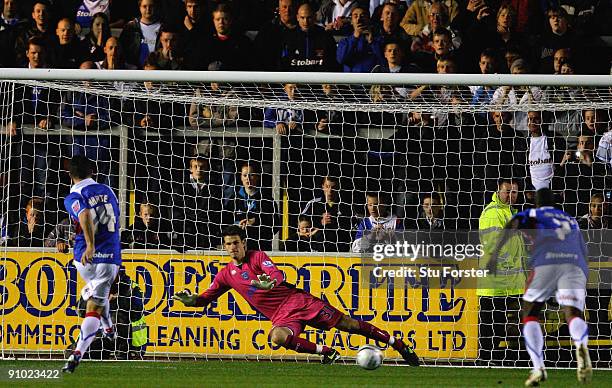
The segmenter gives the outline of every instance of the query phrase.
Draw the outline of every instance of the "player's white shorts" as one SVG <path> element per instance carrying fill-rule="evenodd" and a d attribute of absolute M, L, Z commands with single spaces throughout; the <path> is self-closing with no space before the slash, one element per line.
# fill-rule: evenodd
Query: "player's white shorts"
<path fill-rule="evenodd" d="M 73 261 L 74 264 L 81 277 L 85 280 L 86 284 L 81 291 L 81 295 L 85 301 L 86 300 L 93 298 L 101 302 L 108 298 L 111 286 L 115 281 L 120 267 L 116 264 L 104 263 L 91 263 L 87 265 L 84 265 L 77 261 Z"/>
<path fill-rule="evenodd" d="M 586 294 L 586 284 L 587 280 L 585 275 L 581 268 L 572 264 L 559 264 L 557 265 L 545 265 L 535 267 L 527 286 L 523 299 L 528 302 L 544 302 L 554 295 L 558 303 L 563 306 L 572 306 L 582 311 L 584 310 Z"/>

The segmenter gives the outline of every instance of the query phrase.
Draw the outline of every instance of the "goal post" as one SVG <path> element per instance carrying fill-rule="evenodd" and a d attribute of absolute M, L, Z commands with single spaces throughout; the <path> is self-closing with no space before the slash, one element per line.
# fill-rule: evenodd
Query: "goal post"
<path fill-rule="evenodd" d="M 229 259 L 221 249 L 220 231 L 229 224 L 245 225 L 249 248 L 266 250 L 292 284 L 305 289 L 353 317 L 371 322 L 403 339 L 431 364 L 525 366 L 529 360 L 520 336 L 518 314 L 519 293 L 511 294 L 506 305 L 479 296 L 475 283 L 455 275 L 428 283 L 418 269 L 440 267 L 439 255 L 426 253 L 416 261 L 400 257 L 379 268 L 370 246 L 373 226 L 388 231 L 386 242 L 453 243 L 479 244 L 479 218 L 503 179 L 518 184 L 520 197 L 514 207 L 519 210 L 533 205 L 533 193 L 539 187 L 551 187 L 565 209 L 589 229 L 590 276 L 586 310 L 598 367 L 612 367 L 610 303 L 612 263 L 609 253 L 608 204 L 612 199 L 612 76 L 554 75 L 512 75 L 293 73 L 22 69 L 1 69 L 0 74 L 0 293 L 2 300 L 0 347 L 3 357 L 53 358 L 61 354 L 79 334 L 78 302 L 83 284 L 71 262 L 73 253 L 57 253 L 58 242 L 70 245 L 74 234 L 62 203 L 71 188 L 66 163 L 73 155 L 84 154 L 96 163 L 96 181 L 110 185 L 119 197 L 125 281 L 138 286 L 141 297 L 117 300 L 112 313 L 122 326 L 117 344 L 105 344 L 91 357 L 212 358 L 303 360 L 308 358 L 275 346 L 267 337 L 272 324 L 232 291 L 204 310 L 182 307 L 170 300 L 172 294 L 185 288 L 202 293 Z M 547 360 L 563 368 L 572 362 L 571 343 L 557 304 L 550 302 L 543 315 Z M 303 335 L 311 341 L 337 347 L 344 356 L 352 357 L 365 340 L 355 335 L 307 328 Z M 455 251 L 451 268 L 476 271 L 473 254 Z M 136 344 L 130 324 L 147 325 L 147 344 Z M 387 360 L 400 361 L 392 349 L 384 350 Z"/>

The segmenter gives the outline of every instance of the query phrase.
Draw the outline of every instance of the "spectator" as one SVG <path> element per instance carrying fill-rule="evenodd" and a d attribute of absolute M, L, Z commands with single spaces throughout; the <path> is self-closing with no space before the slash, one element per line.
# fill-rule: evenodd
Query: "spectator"
<path fill-rule="evenodd" d="M 129 230 L 124 230 L 121 234 L 121 243 L 125 248 L 140 249 L 170 249 L 172 234 L 171 228 L 164 224 L 164 220 L 159 217 L 159 213 L 157 208 L 154 204 L 145 202 L 140 205 L 138 215 L 135 219 L 134 223 Z"/>
<path fill-rule="evenodd" d="M 511 45 L 507 47 L 503 52 L 503 56 L 505 61 L 504 63 L 505 67 L 504 72 L 510 73 L 512 65 L 517 59 L 522 59 L 526 56 L 522 53 L 522 49 L 515 45 Z"/>
<path fill-rule="evenodd" d="M 424 194 L 421 205 L 422 210 L 421 215 L 417 221 L 417 229 L 422 230 L 442 230 L 455 229 L 450 227 L 449 220 L 445 220 L 444 213 L 444 207 L 440 195 L 436 192 Z"/>
<path fill-rule="evenodd" d="M 537 111 L 531 111 L 527 113 L 528 123 L 528 127 L 530 136 L 529 143 L 529 159 L 531 182 L 536 191 L 542 188 L 550 188 L 551 181 L 554 175 L 554 165 L 558 158 L 559 152 L 565 149 L 557 138 L 548 136 L 548 132 L 542 125 L 542 119 L 541 112 Z"/>
<path fill-rule="evenodd" d="M 357 0 L 322 0 L 317 16 L 318 23 L 325 28 L 325 30 L 335 35 L 350 35 L 351 17 L 352 11 L 357 4 Z M 364 8 L 364 12 L 370 16 L 368 10 Z"/>
<path fill-rule="evenodd" d="M 504 360 L 507 356 L 508 349 L 500 347 L 502 341 L 518 340 L 520 336 L 520 319 L 519 315 L 520 305 L 520 297 L 523 292 L 526 279 L 523 267 L 523 262 L 526 258 L 525 243 L 520 235 L 513 235 L 499 252 L 499 257 L 504 259 L 497 263 L 497 274 L 486 278 L 479 278 L 477 293 L 480 305 L 479 314 L 479 359 L 485 361 L 493 361 Z M 503 179 L 499 183 L 497 192 L 493 194 L 493 199 L 484 209 L 479 219 L 479 227 L 480 239 L 485 255 L 489 255 L 495 248 L 501 231 L 517 211 L 512 205 L 517 204 L 518 192 L 518 185 L 515 180 Z"/>
<path fill-rule="evenodd" d="M 596 229 L 609 229 L 612 225 L 610 219 L 609 206 L 604 197 L 601 193 L 596 193 L 591 196 L 589 206 L 589 212 L 578 219 L 578 222 L 581 230 Z"/>
<path fill-rule="evenodd" d="M 432 5 L 436 1 L 422 0 L 414 0 L 406 12 L 401 22 L 401 25 L 409 35 L 418 36 L 419 34 L 427 24 L 429 11 Z M 450 16 L 451 23 L 458 13 L 458 3 L 454 0 L 445 0 L 443 3 L 447 6 Z"/>
<path fill-rule="evenodd" d="M 344 72 L 350 72 L 365 73 L 369 72 L 378 64 L 383 63 L 382 50 L 382 39 L 379 37 L 375 37 L 370 25 L 370 19 L 366 9 L 356 5 L 352 10 L 351 15 L 351 24 L 353 28 L 353 34 L 341 40 L 338 45 L 337 52 L 337 60 L 344 68 Z"/>
<path fill-rule="evenodd" d="M 553 57 L 553 67 L 549 70 L 553 70 L 553 74 L 562 74 L 562 65 L 567 63 L 572 60 L 572 50 L 569 48 L 560 48 L 555 51 Z M 550 74 L 550 71 L 546 72 Z"/>
<path fill-rule="evenodd" d="M 286 71 L 335 71 L 339 68 L 336 59 L 336 44 L 332 36 L 321 27 L 315 24 L 312 8 L 308 3 L 301 5 L 298 10 L 297 18 L 298 22 L 298 28 L 287 34 L 282 42 L 281 65 L 281 70 Z"/>
<path fill-rule="evenodd" d="M 461 46 L 462 41 L 458 33 L 449 26 L 449 17 L 447 8 L 443 3 L 433 2 L 428 13 L 428 22 L 417 36 L 413 39 L 411 47 L 412 52 L 422 51 L 427 52 L 433 52 L 434 50 L 432 44 L 432 33 L 440 28 L 448 30 L 451 34 L 452 45 L 456 50 Z"/>
<path fill-rule="evenodd" d="M 107 41 L 111 36 L 111 33 L 108 16 L 104 13 L 96 13 L 92 18 L 90 31 L 85 36 L 83 40 L 88 57 L 87 59 L 93 62 L 103 61 L 105 57 L 104 48 Z"/>
<path fill-rule="evenodd" d="M 468 54 L 471 57 L 477 55 L 485 49 L 490 48 L 495 50 L 501 52 L 507 47 L 528 47 L 526 40 L 521 33 L 516 32 L 516 23 L 517 17 L 515 9 L 508 3 L 503 3 L 495 14 L 492 9 L 486 6 L 481 8 L 476 19 L 466 32 L 467 36 L 479 37 L 478 39 L 474 39 L 469 42 Z"/>
<path fill-rule="evenodd" d="M 433 32 L 432 43 L 433 52 L 428 52 L 420 51 L 414 54 L 416 63 L 424 72 L 431 73 L 437 72 L 437 63 L 439 59 L 452 57 L 451 53 L 453 49 L 451 32 L 448 29 L 440 28 Z"/>
<path fill-rule="evenodd" d="M 51 248 L 51 247 L 56 248 L 58 252 L 63 253 L 68 253 L 69 249 L 74 246 L 74 239 L 76 231 L 75 225 L 68 216 L 61 221 L 61 222 L 57 224 L 55 228 L 49 233 L 44 241 L 44 246 Z"/>
<path fill-rule="evenodd" d="M 220 186 L 211 180 L 211 174 L 208 160 L 200 156 L 196 156 L 189 159 L 189 177 L 181 186 L 171 185 L 172 197 L 172 213 L 173 229 L 177 235 L 174 242 L 174 247 L 181 250 L 198 249 L 208 249 L 217 247 L 220 243 L 221 221 L 221 191 Z"/>
<path fill-rule="evenodd" d="M 612 165 L 612 128 L 605 132 L 599 141 L 598 148 L 596 154 L 597 159 L 607 164 Z M 593 128 L 597 128 L 597 123 L 593 124 Z M 585 115 L 585 121 L 586 119 L 586 113 Z M 588 133 L 590 131 L 584 131 Z"/>
<path fill-rule="evenodd" d="M 405 54 L 400 43 L 393 41 L 387 41 L 383 47 L 384 49 L 383 54 L 385 58 L 384 64 L 376 66 L 372 71 L 374 73 L 418 73 L 420 70 L 414 63 L 407 63 Z M 396 87 L 395 89 L 402 97 L 406 96 L 407 92 L 405 87 Z"/>
<path fill-rule="evenodd" d="M 278 0 L 278 16 L 274 18 L 271 22 L 264 25 L 257 35 L 254 43 L 255 51 L 260 59 L 259 62 L 259 70 L 271 71 L 280 69 L 280 60 L 283 49 L 282 44 L 287 38 L 288 34 L 296 29 L 297 25 L 296 15 L 297 9 L 297 0 Z"/>
<path fill-rule="evenodd" d="M 307 202 L 300 215 L 308 216 L 314 226 L 319 232 L 322 243 L 322 248 L 318 251 L 333 252 L 347 252 L 350 250 L 351 238 L 351 224 L 352 212 L 351 205 L 344 201 L 340 193 L 339 181 L 336 177 L 327 176 L 323 178 L 321 187 L 323 195 L 314 198 Z"/>
<path fill-rule="evenodd" d="M 513 106 L 528 105 L 536 103 L 542 99 L 542 89 L 536 86 L 515 87 L 507 86 L 500 86 L 494 93 L 490 104 L 495 104 L 502 107 L 508 105 Z M 514 128 L 520 131 L 525 131 L 528 129 L 527 124 L 527 115 L 523 112 L 516 111 L 514 117 Z M 529 67 L 526 61 L 519 59 L 512 64 L 511 69 L 511 74 L 525 74 L 529 73 Z"/>
<path fill-rule="evenodd" d="M 575 216 L 586 213 L 591 196 L 595 192 L 602 192 L 611 186 L 606 185 L 608 172 L 604 164 L 595 159 L 594 154 L 594 140 L 593 136 L 583 134 L 578 137 L 578 143 L 576 151 L 567 151 L 564 156 L 555 174 L 555 190 L 561 191 L 564 196 L 564 209 L 569 213 Z"/>
<path fill-rule="evenodd" d="M 273 198 L 271 191 L 259 186 L 260 180 L 260 168 L 251 162 L 245 162 L 240 169 L 240 177 L 242 186 L 237 186 L 233 195 L 229 200 L 226 209 L 228 223 L 238 225 L 247 232 L 247 249 L 271 250 L 273 236 L 277 233 L 279 224 L 279 215 L 277 203 Z"/>
<path fill-rule="evenodd" d="M 283 251 L 292 252 L 323 252 L 321 238 L 321 233 L 320 229 L 312 227 L 312 223 L 310 218 L 301 214 L 298 218 L 298 224 L 296 232 L 290 234 L 287 240 L 283 241 Z"/>
<path fill-rule="evenodd" d="M 183 26 L 186 32 L 193 32 L 204 33 L 207 31 L 202 28 L 206 26 L 210 27 L 206 19 L 208 18 L 202 16 L 206 14 L 203 10 L 202 0 L 185 0 L 184 2 L 186 14 L 183 20 Z"/>
<path fill-rule="evenodd" d="M 2 12 L 0 16 L 0 31 L 3 31 L 9 27 L 16 26 L 25 22 L 25 18 L 24 20 L 19 13 L 19 10 L 17 6 L 17 0 L 3 0 Z"/>
<path fill-rule="evenodd" d="M 158 14 L 158 0 L 138 0 L 140 17 L 128 22 L 124 27 L 119 38 L 119 41 L 125 53 L 125 59 L 127 63 L 138 68 L 142 68 L 148 55 L 157 49 L 159 42 L 159 33 L 161 26 Z"/>
<path fill-rule="evenodd" d="M 299 132 L 303 131 L 304 117 L 304 113 L 302 109 L 284 108 L 265 108 L 264 115 L 264 128 L 275 128 L 277 133 L 281 135 L 286 135 L 290 133 Z M 282 87 L 286 95 L 282 98 L 293 102 L 297 97 L 298 89 L 296 84 L 286 84 Z"/>
<path fill-rule="evenodd" d="M 111 12 L 111 5 L 112 1 L 106 0 L 83 0 L 79 6 L 76 12 L 76 17 L 75 22 L 82 28 L 91 28 L 96 18 L 96 14 L 101 14 L 106 16 L 107 25 Z M 103 45 L 103 41 L 99 46 Z"/>
<path fill-rule="evenodd" d="M 480 106 L 487 105 L 491 102 L 495 91 L 495 87 L 487 86 L 469 86 L 472 93 L 472 104 Z M 493 50 L 489 49 L 486 49 L 481 52 L 478 65 L 479 65 L 480 74 L 496 74 L 498 69 L 496 56 Z"/>
<path fill-rule="evenodd" d="M 137 68 L 135 66 L 130 64 L 125 61 L 123 49 L 118 38 L 110 37 L 105 43 L 103 51 L 105 56 L 103 60 L 95 63 L 96 67 L 99 69 L 109 70 L 124 69 L 132 70 Z"/>
<path fill-rule="evenodd" d="M 159 39 L 160 47 L 154 52 L 150 53 L 147 59 L 147 63 L 153 65 L 160 70 L 183 70 L 183 58 L 182 53 L 180 50 L 179 34 L 174 30 L 166 26 L 162 26 L 159 31 Z"/>
<path fill-rule="evenodd" d="M 379 21 L 376 25 L 374 30 L 376 35 L 382 38 L 383 42 L 394 41 L 398 42 L 401 45 L 405 55 L 407 56 L 410 48 L 412 39 L 400 25 L 401 15 L 399 5 L 393 2 L 387 2 L 379 8 L 381 9 Z M 383 49 L 382 45 L 380 48 Z"/>
<path fill-rule="evenodd" d="M 369 8 L 370 14 L 373 20 L 379 20 L 384 10 L 384 6 L 387 4 L 390 4 L 396 8 L 398 12 L 398 16 L 400 20 L 402 16 L 406 13 L 409 3 L 413 2 L 409 0 L 369 0 Z"/>
<path fill-rule="evenodd" d="M 513 178 L 521 178 L 526 176 L 525 166 L 526 162 L 527 141 L 524 136 L 516 131 L 510 124 L 512 116 L 510 112 L 495 111 L 490 113 L 492 124 L 483 127 L 479 126 L 478 129 L 483 128 L 483 132 L 477 134 L 477 141 L 474 148 L 474 177 L 483 180 L 485 190 L 490 191 L 495 190 L 497 183 L 500 178 L 506 179 Z"/>
<path fill-rule="evenodd" d="M 182 43 L 182 50 L 184 54 L 185 62 L 185 68 L 189 70 L 200 68 L 202 65 L 195 62 L 198 46 L 202 37 L 210 35 L 212 28 L 208 17 L 209 13 L 206 8 L 204 0 L 186 0 L 185 5 L 186 15 L 183 21 L 179 39 Z"/>
<path fill-rule="evenodd" d="M 15 67 L 15 38 L 16 32 L 24 28 L 23 26 L 29 24 L 26 20 L 20 17 L 17 5 L 17 0 L 4 0 L 2 12 L 0 15 L 0 52 L 5 53 L 0 59 L 0 67 Z"/>
<path fill-rule="evenodd" d="M 53 50 L 55 39 L 55 35 L 51 24 L 52 20 L 51 9 L 49 3 L 45 0 L 37 0 L 33 2 L 32 15 L 33 22 L 22 26 L 16 33 L 15 46 L 15 64 L 20 67 L 27 64 L 28 59 L 26 55 L 29 45 L 28 43 L 31 37 L 37 37 L 47 53 L 47 64 L 53 64 Z"/>
<path fill-rule="evenodd" d="M 239 32 L 239 26 L 234 25 L 234 16 L 230 8 L 224 4 L 220 4 L 212 11 L 212 18 L 214 29 L 213 35 L 206 39 L 202 40 L 203 44 L 198 49 L 198 58 L 201 58 L 206 69 L 210 63 L 219 62 L 221 67 L 226 70 L 250 70 L 253 59 L 250 40 L 245 36 Z"/>
<path fill-rule="evenodd" d="M 56 32 L 58 44 L 55 47 L 55 56 L 56 60 L 55 67 L 65 69 L 77 69 L 87 58 L 86 49 L 83 44 L 76 35 L 73 22 L 70 19 L 64 18 L 58 22 Z"/>
<path fill-rule="evenodd" d="M 314 120 L 316 122 L 315 127 L 315 131 L 334 135 L 343 136 L 344 145 L 346 146 L 347 137 L 355 138 L 355 125 L 357 121 L 356 112 L 331 110 L 317 110 Z M 321 88 L 321 92 L 317 98 L 321 102 L 338 105 L 346 103 L 348 99 L 345 93 L 340 92 L 345 90 L 341 86 L 329 84 L 323 84 Z"/>
<path fill-rule="evenodd" d="M 403 230 L 403 226 L 401 220 L 391 212 L 391 199 L 389 195 L 382 193 L 366 193 L 366 205 L 369 215 L 361 220 L 358 225 L 355 237 L 352 244 L 352 252 L 356 253 L 365 252 L 370 252 L 373 246 L 378 243 L 385 243 L 387 244 L 395 242 L 395 232 Z"/>
<path fill-rule="evenodd" d="M 577 46 L 578 42 L 577 35 L 569 23 L 567 11 L 562 7 L 549 9 L 547 12 L 548 23 L 550 28 L 546 30 L 540 39 L 539 44 L 539 49 L 537 54 L 537 58 L 539 65 L 540 73 L 548 74 L 553 67 L 553 55 L 555 51 L 561 48 L 573 48 Z"/>
<path fill-rule="evenodd" d="M 236 126 L 238 119 L 238 107 L 225 104 L 215 105 L 206 105 L 191 103 L 189 111 L 189 125 L 197 129 L 204 129 L 225 128 L 229 129 Z M 209 88 L 205 90 L 198 88 L 195 91 L 196 97 L 208 96 L 221 99 L 236 97 L 234 90 L 230 84 L 211 83 Z M 208 66 L 208 71 L 214 71 L 221 70 L 220 62 L 213 62 Z"/>
<path fill-rule="evenodd" d="M 37 197 L 32 197 L 27 203 L 25 207 L 25 217 L 15 227 L 14 231 L 10 235 L 7 245 L 15 247 L 43 247 L 45 237 L 47 234 L 44 209 L 45 207 L 44 199 Z"/>

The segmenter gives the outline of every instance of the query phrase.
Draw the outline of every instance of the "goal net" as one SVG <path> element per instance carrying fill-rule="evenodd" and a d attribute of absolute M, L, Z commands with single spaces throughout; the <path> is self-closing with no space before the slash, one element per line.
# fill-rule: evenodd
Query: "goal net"
<path fill-rule="evenodd" d="M 513 211 L 533 207 L 535 189 L 550 187 L 561 205 L 588 233 L 590 275 L 586 306 L 594 361 L 600 367 L 611 367 L 610 299 L 612 282 L 609 243 L 612 147 L 612 93 L 609 84 L 580 86 L 580 77 L 568 76 L 576 86 L 556 86 L 558 78 L 482 78 L 484 85 L 505 80 L 509 86 L 487 86 L 450 79 L 447 84 L 428 84 L 432 77 L 404 75 L 392 80 L 382 74 L 339 85 L 331 73 L 309 83 L 295 75 L 270 81 L 265 74 L 249 74 L 251 82 L 228 82 L 227 77 L 207 73 L 197 81 L 170 81 L 154 71 L 149 82 L 143 73 L 106 82 L 85 71 L 62 80 L 0 81 L 0 229 L 1 233 L 0 284 L 2 299 L 0 342 L 2 356 L 57 357 L 77 340 L 83 305 L 80 292 L 84 285 L 71 261 L 75 228 L 63 204 L 71 186 L 67 162 L 79 153 L 95 162 L 95 179 L 112 187 L 119 198 L 123 269 L 111 294 L 111 309 L 120 336 L 115 342 L 99 337 L 89 354 L 93 358 L 126 358 L 213 357 L 297 360 L 305 357 L 276 346 L 267 337 L 272 324 L 233 291 L 204 309 L 184 307 L 171 300 L 171 295 L 186 288 L 199 293 L 206 289 L 229 259 L 222 250 L 221 230 L 228 225 L 241 225 L 246 232 L 248 249 L 264 249 L 285 273 L 286 281 L 308 291 L 355 318 L 369 321 L 402 338 L 431 364 L 527 365 L 528 356 L 520 336 L 520 297 L 527 272 L 521 257 L 501 286 L 484 289 L 462 277 L 427 279 L 418 269 L 436 267 L 440 255 L 424 253 L 416 261 L 397 256 L 389 267 L 400 271 L 373 271 L 379 261 L 372 259 L 372 235 L 386 243 L 413 240 L 419 243 L 482 243 L 485 206 L 505 221 Z M 558 304 L 551 299 L 542 315 L 547 360 L 557 366 L 568 366 L 573 361 L 571 339 Z M 335 348 L 350 358 L 366 340 L 355 335 L 306 327 L 303 337 Z M 478 255 L 456 251 L 451 258 L 456 269 L 479 268 L 468 260 Z M 399 360 L 393 349 L 385 349 L 387 360 Z"/>

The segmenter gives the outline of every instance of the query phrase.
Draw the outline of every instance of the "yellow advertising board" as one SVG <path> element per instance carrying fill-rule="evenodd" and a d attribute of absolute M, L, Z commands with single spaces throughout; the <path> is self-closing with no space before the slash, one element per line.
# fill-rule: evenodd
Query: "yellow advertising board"
<path fill-rule="evenodd" d="M 476 358 L 478 346 L 478 301 L 473 289 L 454 289 L 451 283 L 442 288 L 430 288 L 422 284 L 416 286 L 407 279 L 387 279 L 376 287 L 362 287 L 360 281 L 363 271 L 370 270 L 358 258 L 276 255 L 271 258 L 285 274 L 287 281 L 325 300 L 343 312 L 381 327 L 415 347 L 420 356 L 430 358 Z M 243 298 L 231 291 L 205 309 L 185 307 L 169 298 L 173 293 L 188 288 L 199 294 L 210 285 L 212 279 L 230 258 L 225 256 L 181 254 L 177 253 L 143 254 L 123 254 L 123 261 L 128 275 L 139 283 L 145 297 L 146 321 L 150 331 L 147 353 L 278 356 L 296 354 L 274 346 L 268 339 L 270 322 L 253 310 Z M 5 252 L 0 259 L 0 288 L 2 295 L 2 324 L 0 328 L 0 345 L 5 351 L 15 350 L 59 351 L 66 348 L 78 335 L 80 322 L 75 307 L 83 284 L 68 255 L 36 252 Z M 335 347 L 344 355 L 353 356 L 358 347 L 367 341 L 357 335 L 332 331 L 325 333 L 308 327 L 303 336 L 311 341 Z M 386 357 L 398 357 L 394 351 L 387 350 Z M 392 284 L 394 280 L 403 284 Z"/>

